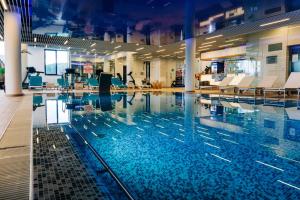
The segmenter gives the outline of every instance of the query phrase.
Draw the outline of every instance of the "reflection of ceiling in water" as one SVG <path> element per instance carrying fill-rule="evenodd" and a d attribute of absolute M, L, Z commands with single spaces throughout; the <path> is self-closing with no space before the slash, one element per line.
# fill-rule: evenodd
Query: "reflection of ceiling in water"
<path fill-rule="evenodd" d="M 153 30 L 170 31 L 180 32 L 183 26 L 184 8 L 184 0 L 86 0 L 82 1 L 74 0 L 32 0 L 33 14 L 32 21 L 33 33 L 55 35 L 78 37 L 83 37 L 90 36 L 99 39 L 103 39 L 104 32 L 108 32 L 111 34 L 117 34 L 126 35 L 128 25 L 133 30 L 141 33 L 146 34 Z M 210 1 L 200 0 L 196 0 L 196 19 L 202 19 L 211 15 L 238 5 L 241 0 L 216 0 Z"/>

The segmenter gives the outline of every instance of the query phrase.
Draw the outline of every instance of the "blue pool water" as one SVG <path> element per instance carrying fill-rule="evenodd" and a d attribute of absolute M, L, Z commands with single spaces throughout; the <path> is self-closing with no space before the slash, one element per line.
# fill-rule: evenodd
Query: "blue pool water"
<path fill-rule="evenodd" d="M 61 125 L 69 135 L 79 132 L 84 138 L 102 157 L 128 189 L 135 199 L 300 199 L 300 112 L 297 108 L 295 103 L 291 103 L 286 107 L 280 107 L 264 105 L 260 101 L 255 105 L 224 99 L 202 97 L 198 95 L 177 93 L 162 93 L 158 94 L 140 93 L 131 94 L 119 93 L 108 96 L 93 94 L 47 97 L 43 96 L 45 105 L 46 125 Z"/>

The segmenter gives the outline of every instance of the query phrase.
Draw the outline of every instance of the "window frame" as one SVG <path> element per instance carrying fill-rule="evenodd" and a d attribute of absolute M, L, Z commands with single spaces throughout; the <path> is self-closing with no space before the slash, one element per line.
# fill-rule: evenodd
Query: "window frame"
<path fill-rule="evenodd" d="M 65 69 L 70 68 L 70 58 L 69 51 L 63 50 L 48 49 L 44 49 L 44 74 L 48 76 L 60 76 L 62 75 L 58 74 L 57 56 L 57 52 L 63 51 L 68 52 L 69 57 L 68 60 L 68 67 Z M 55 74 L 48 74 L 46 68 L 46 52 L 49 51 L 55 52 Z"/>

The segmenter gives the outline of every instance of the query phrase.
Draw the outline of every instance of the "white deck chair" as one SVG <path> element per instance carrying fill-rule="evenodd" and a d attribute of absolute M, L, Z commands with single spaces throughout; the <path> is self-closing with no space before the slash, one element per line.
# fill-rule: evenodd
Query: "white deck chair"
<path fill-rule="evenodd" d="M 256 97 L 256 94 L 257 90 L 264 90 L 266 88 L 271 88 L 273 87 L 275 83 L 278 78 L 277 76 L 266 76 L 255 86 L 251 85 L 252 84 L 256 81 L 256 78 L 254 78 L 252 82 L 250 87 L 249 86 L 245 87 L 240 87 L 238 93 L 240 94 L 244 91 L 252 91 L 254 93 L 254 97 Z M 251 78 L 249 78 L 249 81 L 251 81 Z"/>
<path fill-rule="evenodd" d="M 226 90 L 233 89 L 237 87 L 238 87 L 238 86 L 242 81 L 244 79 L 246 75 L 244 74 L 238 74 L 238 75 L 233 77 L 233 78 L 227 86 L 219 85 L 220 93 L 225 93 Z"/>
<path fill-rule="evenodd" d="M 299 96 L 300 82 L 300 72 L 292 72 L 289 77 L 286 83 L 283 88 L 265 88 L 264 91 L 264 99 L 266 99 L 266 93 L 269 92 L 282 92 L 284 96 L 284 101 L 286 97 L 286 92 L 289 90 L 296 90 L 298 93 Z"/>

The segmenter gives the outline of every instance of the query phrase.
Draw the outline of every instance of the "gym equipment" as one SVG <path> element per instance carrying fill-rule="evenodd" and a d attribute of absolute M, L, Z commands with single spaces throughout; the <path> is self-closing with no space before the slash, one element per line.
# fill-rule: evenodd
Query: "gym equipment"
<path fill-rule="evenodd" d="M 26 70 L 27 70 L 26 75 L 23 81 L 22 80 L 22 85 L 23 89 L 28 89 L 29 85 L 30 77 L 33 76 L 41 76 L 39 75 L 45 72 L 38 71 L 34 68 L 36 67 L 27 67 Z"/>
<path fill-rule="evenodd" d="M 66 73 L 65 71 L 64 78 L 69 82 L 72 89 L 74 89 L 75 83 L 75 78 L 80 75 L 80 74 L 76 72 L 76 70 L 72 68 L 65 69 Z"/>
<path fill-rule="evenodd" d="M 132 75 L 133 72 L 132 71 L 127 75 L 131 77 L 131 81 L 128 82 L 131 83 L 135 86 L 136 86 L 136 84 L 135 80 Z"/>
<path fill-rule="evenodd" d="M 184 87 L 183 71 L 182 69 L 178 69 L 177 71 L 176 69 L 176 79 L 172 82 L 171 87 Z"/>
<path fill-rule="evenodd" d="M 28 89 L 39 89 L 37 88 L 41 89 L 43 88 L 43 84 L 42 77 L 40 76 L 30 76 L 29 79 Z"/>
<path fill-rule="evenodd" d="M 121 80 L 119 81 L 123 81 L 122 77 L 120 73 L 117 73 L 117 77 Z"/>

